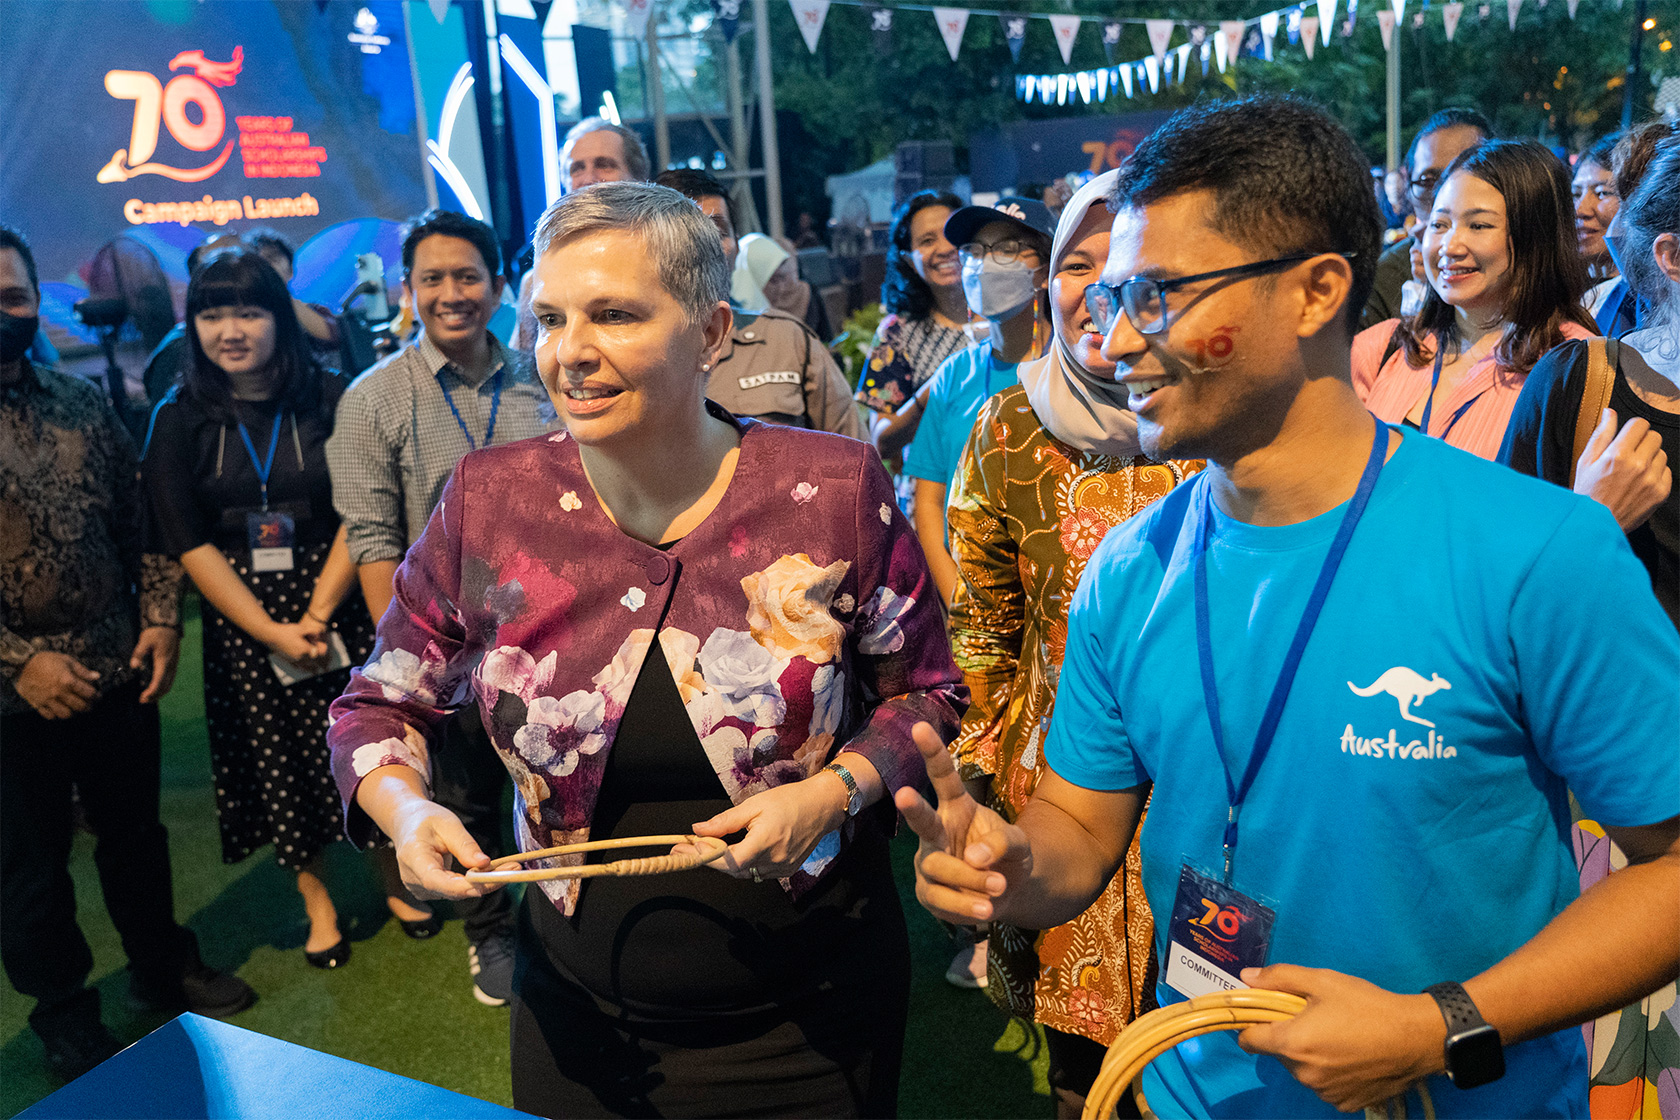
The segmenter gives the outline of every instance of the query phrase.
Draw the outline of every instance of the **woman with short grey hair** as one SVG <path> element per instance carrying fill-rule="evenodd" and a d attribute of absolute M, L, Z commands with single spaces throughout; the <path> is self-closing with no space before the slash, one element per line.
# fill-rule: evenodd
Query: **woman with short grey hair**
<path fill-rule="evenodd" d="M 519 849 L 678 832 L 728 841 L 715 867 L 671 876 L 546 880 L 525 895 L 520 918 L 512 1040 L 514 1106 L 544 1115 L 894 1115 L 909 983 L 907 936 L 887 858 L 895 790 L 926 778 L 910 729 L 923 723 L 950 740 L 967 702 L 947 646 L 935 586 L 874 450 L 856 440 L 738 419 L 704 398 L 707 373 L 729 331 L 728 276 L 716 230 L 691 201 L 665 187 L 604 183 L 559 201 L 539 223 L 533 295 L 539 372 L 567 430 L 465 456 L 396 580 L 397 596 L 381 624 L 378 652 L 335 705 L 330 743 L 352 833 L 366 839 L 378 825 L 395 839 L 406 880 L 426 897 L 465 898 L 490 890 L 451 869 L 489 864 L 457 819 L 428 799 L 426 729 L 473 701 L 514 780 Z"/>

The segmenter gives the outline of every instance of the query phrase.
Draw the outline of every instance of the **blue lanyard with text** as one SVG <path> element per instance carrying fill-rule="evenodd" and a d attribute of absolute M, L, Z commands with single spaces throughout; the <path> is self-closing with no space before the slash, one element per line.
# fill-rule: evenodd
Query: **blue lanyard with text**
<path fill-rule="evenodd" d="M 1426 401 L 1419 429 L 1424 435 L 1429 435 L 1429 424 L 1432 410 L 1433 398 L 1438 387 L 1443 367 L 1444 352 L 1437 342 L 1437 351 L 1434 364 L 1429 395 Z M 1482 394 L 1478 394 L 1465 402 L 1453 413 L 1443 430 L 1437 438 L 1445 439 L 1455 425 Z"/>
<path fill-rule="evenodd" d="M 485 434 L 483 446 L 487 447 L 491 445 L 499 407 L 499 402 L 503 385 L 503 369 L 498 369 L 494 377 L 492 403 Z M 480 446 L 474 439 L 452 398 L 441 369 L 437 375 L 438 382 L 447 403 L 457 423 L 472 449 L 477 450 Z"/>
<path fill-rule="evenodd" d="M 262 509 L 266 513 L 268 509 L 268 482 L 275 456 L 283 417 L 283 411 L 277 411 L 271 433 L 271 437 L 266 459 L 260 462 L 248 430 L 242 420 L 238 422 L 238 430 L 250 457 L 253 467 L 257 474 L 260 483 Z"/>
<path fill-rule="evenodd" d="M 1324 561 L 1266 707 L 1240 783 L 1233 782 L 1225 748 L 1221 715 L 1213 664 L 1206 553 L 1211 532 L 1212 478 L 1204 485 L 1193 554 L 1195 611 L 1198 653 L 1206 708 L 1228 793 L 1228 817 L 1224 837 L 1224 882 L 1230 886 L 1234 850 L 1238 839 L 1238 813 L 1271 746 L 1298 667 L 1354 531 L 1364 513 L 1386 458 L 1388 428 L 1373 416 L 1376 432 L 1367 464 Z"/>

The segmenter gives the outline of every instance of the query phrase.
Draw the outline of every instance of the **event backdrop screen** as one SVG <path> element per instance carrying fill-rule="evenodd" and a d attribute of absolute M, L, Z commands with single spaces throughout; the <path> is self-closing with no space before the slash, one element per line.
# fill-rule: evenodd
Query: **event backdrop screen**
<path fill-rule="evenodd" d="M 186 251 L 213 231 L 272 227 L 298 247 L 317 238 L 299 258 L 294 290 L 302 297 L 335 305 L 351 284 L 355 252 L 394 251 L 395 223 L 425 208 L 425 195 L 412 79 L 400 0 L 254 0 L 208 3 L 191 0 L 81 0 L 76 3 L 6 3 L 3 38 L 9 63 L 0 74 L 0 212 L 31 241 L 45 291 L 43 317 L 77 337 L 67 305 L 84 285 L 86 267 L 101 246 L 124 234 L 149 246 L 180 293 Z"/>

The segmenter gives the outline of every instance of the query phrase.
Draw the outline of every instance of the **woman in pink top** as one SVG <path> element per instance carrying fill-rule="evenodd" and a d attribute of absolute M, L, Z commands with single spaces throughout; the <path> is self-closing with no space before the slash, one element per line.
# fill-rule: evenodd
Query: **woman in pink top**
<path fill-rule="evenodd" d="M 1356 335 L 1352 353 L 1354 385 L 1367 407 L 1386 422 L 1407 424 L 1484 458 L 1495 459 L 1527 373 L 1542 354 L 1565 340 L 1590 337 L 1596 332 L 1579 304 L 1589 278 L 1575 238 L 1569 175 L 1562 162 L 1534 141 L 1487 141 L 1457 157 L 1444 175 L 1420 243 L 1429 287 L 1422 309 L 1415 316 L 1382 322 Z"/>

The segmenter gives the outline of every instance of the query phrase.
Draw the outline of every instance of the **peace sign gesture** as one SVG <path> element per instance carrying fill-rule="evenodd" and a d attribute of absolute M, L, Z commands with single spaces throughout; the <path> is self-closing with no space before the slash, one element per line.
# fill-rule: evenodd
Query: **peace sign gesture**
<path fill-rule="evenodd" d="M 957 924 L 972 925 L 995 918 L 995 901 L 1032 874 L 1032 853 L 1025 834 L 995 812 L 977 803 L 965 790 L 944 743 L 930 725 L 922 721 L 912 728 L 912 737 L 922 754 L 939 804 L 934 808 L 913 787 L 900 788 L 894 802 L 921 841 L 915 858 L 917 899 L 935 916 Z"/>

